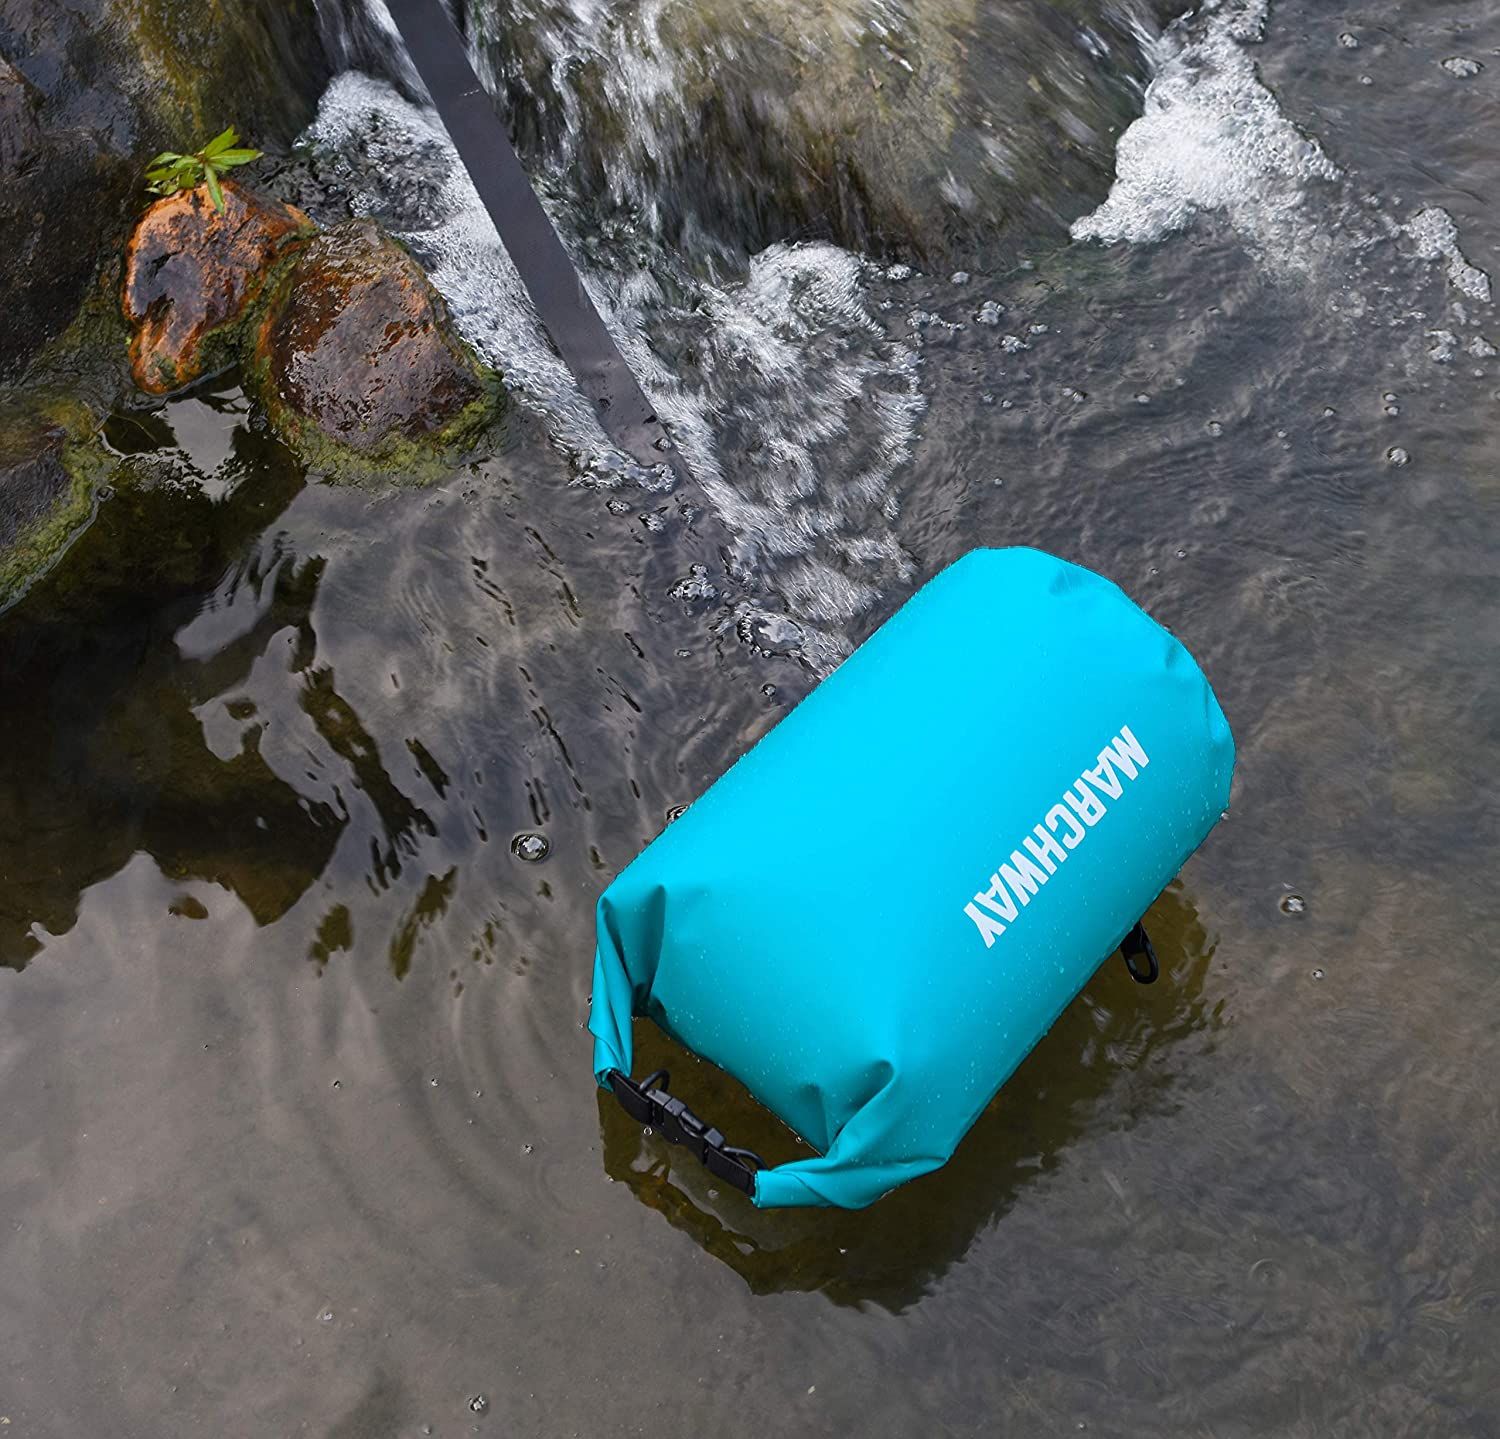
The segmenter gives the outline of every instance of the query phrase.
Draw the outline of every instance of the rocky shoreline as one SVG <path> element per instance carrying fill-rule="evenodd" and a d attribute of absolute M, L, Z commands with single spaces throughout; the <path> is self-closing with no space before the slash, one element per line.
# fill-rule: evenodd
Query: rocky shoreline
<path fill-rule="evenodd" d="M 153 404 L 236 367 L 266 426 L 308 469 L 328 477 L 419 482 L 442 472 L 503 408 L 503 386 L 454 334 L 442 301 L 406 250 L 371 224 L 317 227 L 305 214 L 248 186 L 224 182 L 222 215 L 203 186 L 147 203 L 142 176 L 149 158 L 167 144 L 194 143 L 233 121 L 275 155 L 284 153 L 309 120 L 333 68 L 321 47 L 313 0 L 245 0 L 226 18 L 217 9 L 93 0 L 66 7 L 25 0 L 0 15 L 0 272 L 7 322 L 0 330 L 0 608 L 14 600 L 57 559 L 90 519 L 122 467 L 99 433 L 111 413 Z"/>

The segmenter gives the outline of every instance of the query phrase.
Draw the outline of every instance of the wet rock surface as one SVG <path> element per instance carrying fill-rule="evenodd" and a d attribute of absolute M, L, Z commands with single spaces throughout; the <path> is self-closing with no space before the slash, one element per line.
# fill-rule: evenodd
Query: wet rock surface
<path fill-rule="evenodd" d="M 49 403 L 22 402 L 0 408 L 0 608 L 16 597 L 34 575 L 47 566 L 62 550 L 85 521 L 93 505 L 95 473 L 103 456 L 87 445 L 93 435 L 93 421 L 85 406 L 68 400 L 54 400 Z"/>
<path fill-rule="evenodd" d="M 68 492 L 70 480 L 62 455 L 65 433 L 60 425 L 37 426 L 25 436 L 23 443 L 14 449 L 0 440 L 0 547 L 8 547 L 38 524 Z"/>
<path fill-rule="evenodd" d="M 580 196 L 608 196 L 673 239 L 734 238 L 755 248 L 779 239 L 819 237 L 884 256 L 926 261 L 945 255 L 994 256 L 1039 237 L 1065 239 L 1067 221 L 1104 197 L 1111 179 L 1114 137 L 1138 113 L 1147 70 L 1143 41 L 1168 5 L 1039 0 L 985 7 L 968 0 L 874 7 L 848 0 L 789 6 L 781 0 L 683 0 L 609 7 L 607 21 L 533 10 L 531 0 L 470 0 L 524 148 L 571 173 Z"/>
<path fill-rule="evenodd" d="M 255 347 L 254 369 L 259 394 L 276 429 L 313 458 L 322 458 L 329 446 L 370 463 L 398 462 L 407 447 L 438 448 L 459 439 L 484 418 L 491 408 L 491 389 L 477 360 L 451 333 L 445 304 L 412 256 L 371 221 L 354 220 L 337 225 L 314 240 L 300 255 L 262 320 Z"/>
<path fill-rule="evenodd" d="M 276 270 L 314 232 L 310 219 L 293 207 L 262 199 L 233 182 L 223 183 L 224 213 L 215 208 L 204 186 L 153 203 L 139 222 L 127 247 L 121 308 L 134 331 L 130 349 L 132 373 L 137 385 L 149 393 L 168 393 L 232 361 L 238 328 Z"/>
<path fill-rule="evenodd" d="M 16 374 L 35 351 L 69 322 L 107 244 L 107 217 L 120 212 L 127 183 L 119 166 L 89 131 L 51 124 L 45 94 L 18 68 L 0 55 L 0 293 L 5 299 L 5 324 L 0 327 L 0 383 Z"/>
<path fill-rule="evenodd" d="M 38 349 L 68 327 L 102 258 L 117 252 L 141 196 L 139 171 L 157 150 L 198 145 L 232 121 L 260 146 L 287 144 L 306 122 L 330 71 L 318 42 L 313 0 L 238 0 L 232 5 L 207 5 L 175 0 L 7 0 L 0 8 L 0 292 L 7 310 L 0 331 L 0 382 L 19 376 Z"/>

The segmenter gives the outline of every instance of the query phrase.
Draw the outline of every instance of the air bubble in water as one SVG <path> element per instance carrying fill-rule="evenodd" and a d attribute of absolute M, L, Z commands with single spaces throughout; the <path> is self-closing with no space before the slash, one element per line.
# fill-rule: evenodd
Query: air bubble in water
<path fill-rule="evenodd" d="M 718 597 L 718 591 L 709 579 L 706 566 L 694 563 L 690 568 L 690 574 L 674 585 L 670 592 L 672 597 L 689 603 L 701 603 L 711 601 Z"/>
<path fill-rule="evenodd" d="M 1457 77 L 1467 79 L 1479 74 L 1483 68 L 1481 63 L 1465 56 L 1453 56 L 1442 61 L 1441 65 L 1444 70 Z"/>
<path fill-rule="evenodd" d="M 487 1411 L 488 1407 L 488 1401 L 485 1395 L 480 1394 L 474 1396 L 469 1399 L 468 1404 L 469 1409 L 476 1413 L 483 1413 Z"/>
<path fill-rule="evenodd" d="M 1317 967 L 1311 970 L 1311 978 L 1316 981 L 1322 980 L 1325 976 L 1324 970 L 1320 967 Z"/>
<path fill-rule="evenodd" d="M 1393 466 L 1400 467 L 1407 465 L 1410 460 L 1410 455 L 1404 448 L 1397 446 L 1388 450 L 1386 454 L 1386 461 Z"/>
<path fill-rule="evenodd" d="M 1210 435 L 1217 437 L 1222 435 L 1224 428 L 1221 422 L 1214 420 L 1207 421 L 1206 429 Z"/>
<path fill-rule="evenodd" d="M 514 837 L 511 844 L 512 853 L 518 858 L 527 862 L 538 862 L 546 858 L 550 850 L 550 844 L 546 837 L 538 833 L 530 832 L 521 832 Z"/>
<path fill-rule="evenodd" d="M 1295 916 L 1305 913 L 1306 907 L 1306 901 L 1301 895 L 1294 893 L 1288 893 L 1282 897 L 1279 903 L 1279 907 L 1284 914 Z"/>
<path fill-rule="evenodd" d="M 1347 31 L 1339 35 L 1339 43 L 1341 47 L 1348 49 L 1355 49 L 1359 47 L 1359 41 L 1357 37 Z"/>

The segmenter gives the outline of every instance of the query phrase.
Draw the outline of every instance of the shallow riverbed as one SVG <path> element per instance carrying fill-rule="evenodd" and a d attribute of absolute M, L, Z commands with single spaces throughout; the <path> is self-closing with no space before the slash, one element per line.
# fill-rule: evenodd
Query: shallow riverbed
<path fill-rule="evenodd" d="M 107 428 L 132 473 L 52 574 L 0 620 L 0 1093 L 0 1422 L 18 1436 L 938 1434 L 1488 1435 L 1500 1432 L 1500 972 L 1496 963 L 1500 678 L 1499 321 L 1485 277 L 1500 265 L 1500 19 L 1485 3 L 1227 5 L 1159 42 L 1143 120 L 1120 142 L 1121 177 L 1073 243 L 1001 272 L 920 273 L 818 242 L 692 267 L 661 244 L 637 272 L 590 271 L 702 486 L 689 511 L 593 454 L 587 415 L 505 300 L 503 261 L 473 231 L 439 150 L 399 193 L 373 179 L 423 115 L 381 80 L 344 78 L 315 129 L 323 157 L 298 193 L 399 219 L 473 340 L 525 382 L 503 450 L 432 488 L 375 493 L 314 482 L 254 426 L 233 378 Z M 948 1167 L 861 1214 L 759 1212 L 629 1122 L 592 1085 L 586 1020 L 595 897 L 634 853 L 932 572 L 976 545 L 1034 544 L 1107 573 L 1185 640 L 1217 687 L 1240 744 L 1233 812 L 1150 915 L 1164 981 L 1144 991 L 1108 964 L 1005 1088 Z M 785 1155 L 791 1141 L 701 1069 L 690 1088 L 731 1136 Z M 512 850 L 520 834 L 546 836 L 539 863 Z"/>

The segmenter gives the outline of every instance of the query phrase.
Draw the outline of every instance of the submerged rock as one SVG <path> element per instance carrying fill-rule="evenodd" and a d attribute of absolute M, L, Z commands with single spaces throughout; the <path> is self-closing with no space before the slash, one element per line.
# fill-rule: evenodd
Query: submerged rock
<path fill-rule="evenodd" d="M 822 234 L 848 247 L 931 261 L 945 255 L 996 256 L 1038 237 L 1066 240 L 1066 223 L 1104 198 L 1112 175 L 1114 137 L 1139 113 L 1147 69 L 1144 37 L 1155 29 L 1162 7 L 1139 0 L 1014 0 L 991 6 L 972 0 L 810 0 L 622 0 L 600 7 L 537 7 L 534 0 L 486 0 L 482 34 L 522 145 L 573 177 L 582 197 L 605 195 L 670 238 L 698 244 L 702 236 L 755 250 L 774 240 Z"/>
<path fill-rule="evenodd" d="M 224 213 L 215 209 L 205 186 L 168 197 L 151 205 L 137 225 L 127 246 L 121 307 L 134 332 L 130 349 L 132 374 L 139 388 L 156 395 L 175 390 L 233 361 L 240 325 L 278 267 L 315 232 L 311 220 L 296 208 L 260 198 L 229 181 L 223 183 Z"/>
<path fill-rule="evenodd" d="M 445 304 L 411 255 L 371 221 L 353 220 L 335 226 L 308 244 L 284 279 L 258 328 L 253 363 L 255 387 L 274 427 L 313 463 L 393 470 L 462 443 L 492 414 L 497 391 L 492 379 L 450 327 Z"/>

